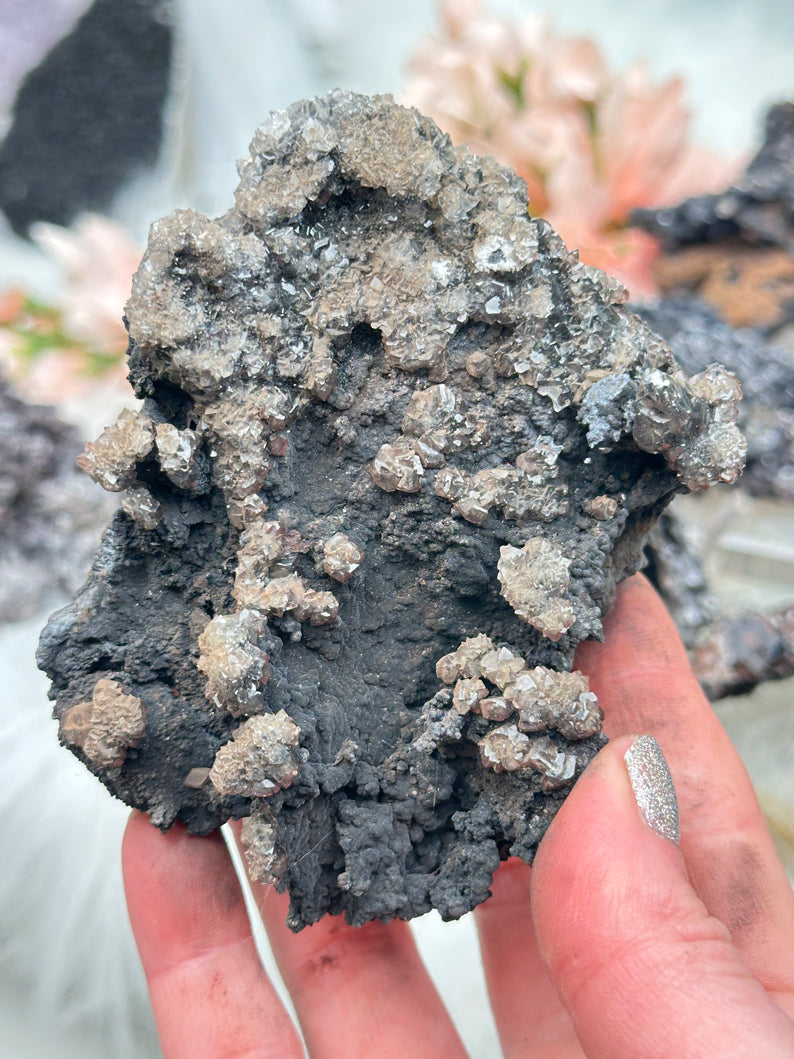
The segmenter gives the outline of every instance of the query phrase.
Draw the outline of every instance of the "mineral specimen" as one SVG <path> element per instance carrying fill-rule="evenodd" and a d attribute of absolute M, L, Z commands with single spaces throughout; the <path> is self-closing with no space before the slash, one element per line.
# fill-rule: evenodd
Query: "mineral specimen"
<path fill-rule="evenodd" d="M 794 501 L 794 357 L 790 348 L 767 342 L 759 331 L 750 328 L 734 329 L 718 318 L 709 307 L 696 298 L 664 299 L 654 306 L 635 306 L 634 311 L 667 342 L 675 357 L 687 373 L 702 374 L 717 355 L 740 380 L 743 396 L 739 409 L 738 425 L 747 441 L 746 467 L 739 483 L 740 487 L 756 496 L 771 496 Z"/>
<path fill-rule="evenodd" d="M 39 609 L 72 595 L 87 572 L 103 526 L 114 509 L 109 497 L 73 467 L 81 446 L 77 431 L 60 420 L 52 408 L 29 404 L 15 396 L 7 382 L 0 376 L 0 623 L 19 621 L 30 617 Z"/>
<path fill-rule="evenodd" d="M 727 322 L 738 327 L 753 325 L 773 330 L 794 322 L 794 102 L 775 104 L 766 115 L 765 142 L 736 182 L 721 193 L 688 199 L 675 208 L 634 210 L 632 222 L 660 239 L 665 252 L 654 264 L 655 277 L 665 294 L 695 293 L 716 308 Z"/>
<path fill-rule="evenodd" d="M 743 693 L 766 681 L 791 677 L 794 673 L 794 606 L 787 606 L 768 614 L 744 610 L 721 615 L 702 632 L 692 651 L 693 667 L 707 695 L 712 699 Z"/>
<path fill-rule="evenodd" d="M 770 497 L 790 502 L 794 499 L 794 363 L 790 348 L 768 343 L 757 329 L 735 329 L 719 319 L 711 309 L 696 298 L 665 299 L 653 306 L 639 306 L 634 309 L 668 344 L 686 373 L 703 373 L 717 354 L 739 379 L 744 393 L 737 422 L 747 441 L 746 465 L 738 487 L 755 497 Z M 721 614 L 708 583 L 701 558 L 673 503 L 652 529 L 645 549 L 649 564 L 646 570 L 663 597 L 688 648 L 695 672 L 710 699 L 747 692 L 760 683 L 794 675 L 794 631 L 790 603 L 765 614 L 737 604 Z"/>
<path fill-rule="evenodd" d="M 773 245 L 790 249 L 794 240 L 794 103 L 787 102 L 772 106 L 765 117 L 765 142 L 735 184 L 721 193 L 690 198 L 675 208 L 635 210 L 633 217 L 635 223 L 661 238 L 670 249 L 697 243 L 712 243 L 737 236 L 750 243 Z"/>
<path fill-rule="evenodd" d="M 431 122 L 389 100 L 337 92 L 273 115 L 256 133 L 231 210 L 216 220 L 183 210 L 155 225 L 128 304 L 130 378 L 145 407 L 134 421 L 128 415 L 89 450 L 84 466 L 107 485 L 137 491 L 109 526 L 89 581 L 70 607 L 53 617 L 42 638 L 39 659 L 52 678 L 58 718 L 90 697 L 98 678 L 115 681 L 145 706 L 145 735 L 111 763 L 98 763 L 65 727 L 61 735 L 114 792 L 165 828 L 178 819 L 198 833 L 240 817 L 252 872 L 289 890 L 293 929 L 342 911 L 352 923 L 418 915 L 435 906 L 446 919 L 460 916 L 485 898 L 498 860 L 512 854 L 529 860 L 570 785 L 602 744 L 600 711 L 583 675 L 570 673 L 577 642 L 598 636 L 617 581 L 640 565 L 644 533 L 676 492 L 736 478 L 742 461 L 734 381 L 715 368 L 690 383 L 659 338 L 622 307 L 623 289 L 576 259 L 544 221 L 529 218 L 525 186 L 507 169 L 453 147 Z"/>

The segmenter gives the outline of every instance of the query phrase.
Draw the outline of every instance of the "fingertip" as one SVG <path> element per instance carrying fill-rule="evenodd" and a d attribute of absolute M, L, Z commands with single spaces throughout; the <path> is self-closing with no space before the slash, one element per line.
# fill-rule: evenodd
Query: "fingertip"
<path fill-rule="evenodd" d="M 649 839 L 658 841 L 660 836 L 652 832 L 637 803 L 627 769 L 626 756 L 636 744 L 638 736 L 624 735 L 612 740 L 599 752 L 579 779 L 558 813 L 541 843 L 533 865 L 532 896 L 534 903 L 545 900 L 547 887 L 551 886 L 550 899 L 555 891 L 565 899 L 576 900 L 580 874 L 589 873 L 591 886 L 598 885 L 600 894 L 608 894 L 614 889 L 617 879 L 614 864 L 616 854 L 624 850 L 643 849 Z"/>
<path fill-rule="evenodd" d="M 176 822 L 164 831 L 155 826 L 147 814 L 135 809 L 128 819 L 122 842 L 122 864 L 125 875 L 131 872 L 131 882 L 136 882 L 139 875 L 145 875 L 150 885 L 171 887 L 177 879 L 188 880 L 207 871 L 210 867 L 227 873 L 228 854 L 219 831 L 214 831 L 206 835 L 191 834 L 183 824 Z"/>
<path fill-rule="evenodd" d="M 474 909 L 474 916 L 480 938 L 483 957 L 487 965 L 490 950 L 497 948 L 498 957 L 490 962 L 497 964 L 504 962 L 505 955 L 515 950 L 515 939 L 517 934 L 531 935 L 533 931 L 531 908 L 531 868 L 517 857 L 511 857 L 499 865 L 492 879 L 489 898 Z"/>
<path fill-rule="evenodd" d="M 655 608 L 660 608 L 666 612 L 666 608 L 658 592 L 646 575 L 641 571 L 633 574 L 619 582 L 616 587 L 616 600 L 627 601 L 632 605 L 643 605 Z"/>
<path fill-rule="evenodd" d="M 602 749 L 578 781 L 541 843 L 533 868 L 532 900 L 541 951 L 555 974 L 559 970 L 558 963 L 573 942 L 578 953 L 591 954 L 599 960 L 645 926 L 648 917 L 668 918 L 671 898 L 684 886 L 687 901 L 697 899 L 689 887 L 684 860 L 675 842 L 659 830 L 640 805 L 631 779 L 629 761 L 642 737 L 627 735 L 615 739 Z M 668 788 L 657 795 L 663 802 L 675 797 L 671 779 Z M 653 799 L 653 789 L 642 791 L 646 802 Z M 642 777 L 646 787 L 652 787 L 653 778 Z"/>
<path fill-rule="evenodd" d="M 744 965 L 724 924 L 712 917 L 691 886 L 684 859 L 659 804 L 670 810 L 672 784 L 660 751 L 645 738 L 624 735 L 605 747 L 578 781 L 540 845 L 532 873 L 532 908 L 540 954 L 573 1020 L 585 1052 L 596 1057 L 629 1054 L 637 1058 L 667 1054 L 708 1054 L 704 1028 L 730 1018 L 730 1009 L 756 1011 L 758 1019 L 775 1021 L 766 995 Z M 638 752 L 642 759 L 638 767 L 630 761 Z M 653 983 L 653 990 L 642 990 L 640 983 Z"/>
<path fill-rule="evenodd" d="M 134 812 L 128 822 L 122 846 L 122 869 L 130 919 L 147 973 L 157 973 L 177 958 L 183 960 L 198 952 L 217 936 L 245 938 L 251 933 L 237 878 L 223 840 L 218 831 L 205 836 L 191 835 L 183 825 L 175 824 L 164 833 L 155 827 L 144 813 Z"/>
<path fill-rule="evenodd" d="M 496 910 L 497 906 L 512 905 L 519 907 L 528 904 L 531 868 L 518 858 L 513 856 L 501 863 L 494 874 L 491 886 L 491 897 L 475 910 L 475 914 L 488 915 L 491 910 Z"/>
<path fill-rule="evenodd" d="M 185 827 L 180 823 L 174 823 L 167 831 L 163 831 L 155 826 L 147 813 L 139 810 L 133 810 L 128 818 L 122 841 L 122 857 L 123 863 L 135 858 L 154 855 L 159 851 L 169 849 L 182 842 L 187 835 Z"/>
<path fill-rule="evenodd" d="M 789 939 L 794 922 L 794 903 L 790 884 L 778 857 L 745 768 L 697 681 L 673 623 L 657 593 L 642 575 L 634 575 L 619 586 L 615 605 L 604 621 L 605 642 L 579 644 L 575 665 L 585 672 L 604 712 L 604 732 L 612 739 L 626 732 L 650 732 L 657 738 L 670 764 L 681 809 L 681 844 L 692 886 L 710 913 L 729 927 L 735 944 L 751 971 L 763 982 L 794 982 L 794 960 Z"/>
<path fill-rule="evenodd" d="M 125 828 L 123 839 L 123 848 L 125 848 L 131 843 L 138 841 L 139 835 L 143 836 L 148 829 L 152 826 L 150 819 L 147 814 L 134 808 L 129 815 Z"/>

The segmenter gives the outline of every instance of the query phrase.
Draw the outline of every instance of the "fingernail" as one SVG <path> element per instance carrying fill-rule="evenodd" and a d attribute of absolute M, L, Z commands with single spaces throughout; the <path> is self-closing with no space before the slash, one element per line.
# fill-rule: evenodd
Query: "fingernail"
<path fill-rule="evenodd" d="M 645 820 L 655 832 L 679 844 L 679 817 L 676 793 L 667 763 L 657 742 L 652 736 L 645 735 L 637 738 L 624 756 L 629 777 L 636 801 Z"/>

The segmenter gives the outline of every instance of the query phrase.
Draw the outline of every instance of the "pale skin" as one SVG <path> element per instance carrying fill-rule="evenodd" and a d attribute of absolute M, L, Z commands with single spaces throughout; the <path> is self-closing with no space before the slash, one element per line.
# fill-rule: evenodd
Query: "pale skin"
<path fill-rule="evenodd" d="M 576 665 L 587 673 L 604 709 L 609 743 L 579 780 L 540 846 L 533 868 L 509 859 L 495 875 L 491 898 L 475 911 L 490 1000 L 505 1056 L 511 1059 L 714 1059 L 790 1059 L 794 1054 L 794 899 L 744 767 L 696 683 L 671 620 L 648 583 L 640 575 L 625 582 L 605 623 L 606 642 L 580 645 Z M 221 837 L 197 838 L 176 827 L 164 836 L 136 812 L 125 834 L 123 857 L 128 902 L 165 1059 L 295 1059 L 304 1055 L 297 1032 L 259 963 L 240 889 Z M 278 964 L 294 1003 L 311 1059 L 380 1059 L 409 1056 L 419 1059 L 459 1059 L 467 1054 L 423 966 L 406 922 L 372 923 L 358 929 L 330 917 L 296 935 L 285 926 L 287 898 L 264 886 L 253 887 Z M 637 807 L 623 759 L 634 734 L 653 733 L 667 758 L 679 797 L 681 846 L 651 830 Z"/>

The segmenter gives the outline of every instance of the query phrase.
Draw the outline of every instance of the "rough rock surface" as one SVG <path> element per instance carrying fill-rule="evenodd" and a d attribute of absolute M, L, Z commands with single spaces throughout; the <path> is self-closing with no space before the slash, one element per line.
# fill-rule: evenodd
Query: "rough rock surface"
<path fill-rule="evenodd" d="M 692 655 L 693 666 L 706 693 L 712 700 L 748 692 L 761 683 L 771 680 L 790 678 L 794 673 L 794 607 L 789 606 L 770 613 L 761 613 L 748 610 L 735 611 L 719 616 L 703 633 L 693 648 Z"/>
<path fill-rule="evenodd" d="M 790 348 L 769 343 L 757 328 L 732 329 L 701 301 L 691 298 L 666 299 L 653 306 L 633 306 L 635 312 L 666 340 L 680 365 L 689 373 L 700 372 L 717 357 L 739 378 L 744 393 L 737 422 L 747 440 L 746 466 L 737 486 L 754 496 L 794 501 L 794 357 Z M 794 624 L 790 605 L 765 614 L 738 605 L 721 614 L 707 582 L 701 559 L 672 505 L 653 527 L 645 550 L 649 563 L 646 570 L 663 597 L 690 652 L 691 661 L 702 686 L 712 700 L 749 691 L 758 684 L 794 675 Z"/>
<path fill-rule="evenodd" d="M 676 625 L 683 642 L 689 650 L 693 647 L 698 637 L 710 624 L 718 612 L 717 602 L 712 592 L 703 566 L 702 557 L 684 523 L 678 514 L 675 503 L 662 514 L 650 532 L 645 549 L 647 563 L 643 571 L 662 597 Z"/>
<path fill-rule="evenodd" d="M 70 707 L 92 700 L 97 679 L 114 681 L 145 710 L 145 734 L 121 764 L 103 768 L 73 747 L 114 792 L 165 828 L 178 818 L 198 833 L 240 816 L 253 872 L 290 890 L 292 927 L 345 911 L 351 922 L 418 915 L 433 907 L 451 919 L 485 899 L 498 860 L 512 853 L 528 861 L 571 784 L 602 743 L 600 711 L 582 675 L 569 673 L 578 641 L 598 636 L 617 581 L 639 565 L 645 531 L 676 492 L 736 478 L 744 443 L 734 424 L 738 386 L 715 367 L 687 380 L 660 339 L 622 307 L 623 289 L 570 253 L 546 223 L 528 217 L 525 186 L 510 171 L 453 147 L 431 122 L 389 100 L 334 93 L 271 116 L 255 135 L 231 211 L 214 221 L 185 210 L 154 225 L 128 308 L 131 381 L 145 403 L 139 420 L 123 420 L 90 449 L 83 466 L 113 488 L 127 487 L 126 501 L 108 529 L 89 580 L 69 608 L 53 616 L 41 639 L 40 664 L 50 673 L 63 740 Z"/>

